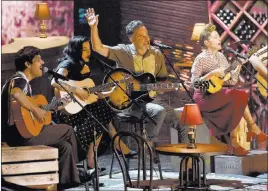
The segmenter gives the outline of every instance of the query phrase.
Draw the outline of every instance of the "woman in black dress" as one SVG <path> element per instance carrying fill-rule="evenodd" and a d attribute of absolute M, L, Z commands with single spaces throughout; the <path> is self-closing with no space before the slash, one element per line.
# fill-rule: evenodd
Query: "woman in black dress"
<path fill-rule="evenodd" d="M 105 95 L 101 93 L 98 93 L 99 99 L 95 102 L 89 105 L 85 106 L 88 111 L 92 114 L 106 127 L 108 126 L 109 134 L 84 110 L 72 115 L 68 115 L 62 112 L 58 112 L 54 120 L 71 125 L 74 129 L 78 139 L 83 149 L 87 152 L 88 164 L 90 168 L 94 168 L 93 141 L 93 127 L 95 126 L 97 135 L 98 155 L 100 155 L 108 148 L 110 141 L 110 137 L 114 136 L 116 132 L 111 122 L 114 113 L 111 109 L 106 103 L 104 99 Z M 91 52 L 90 44 L 88 38 L 84 36 L 73 36 L 70 40 L 67 46 L 63 51 L 64 55 L 59 61 L 59 65 L 56 69 L 56 72 L 71 79 L 71 80 L 80 81 L 90 77 L 90 72 L 89 63 Z M 82 100 L 87 100 L 89 96 L 89 92 L 81 88 L 72 86 L 60 81 L 61 85 L 69 91 L 73 93 Z M 125 144 L 121 142 L 120 144 L 125 155 L 130 155 L 133 153 L 129 149 Z M 52 86 L 58 89 L 63 89 L 52 79 Z"/>

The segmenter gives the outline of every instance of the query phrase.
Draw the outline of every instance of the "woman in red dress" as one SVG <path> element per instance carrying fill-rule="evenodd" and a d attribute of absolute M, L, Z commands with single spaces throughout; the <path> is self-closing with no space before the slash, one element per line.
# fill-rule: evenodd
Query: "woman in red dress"
<path fill-rule="evenodd" d="M 213 94 L 203 91 L 199 89 L 195 89 L 194 95 L 194 99 L 199 106 L 205 121 L 211 133 L 211 135 L 224 142 L 230 145 L 231 143 L 231 139 L 235 136 L 232 132 L 238 125 L 243 116 L 246 121 L 249 129 L 248 138 L 249 141 L 252 135 L 256 135 L 259 143 L 267 140 L 267 135 L 263 133 L 253 120 L 247 104 L 248 104 L 248 95 L 246 92 L 229 88 L 222 88 L 221 90 Z M 228 68 L 230 65 L 224 55 L 219 51 L 221 48 L 221 42 L 220 37 L 216 29 L 215 25 L 207 24 L 202 32 L 200 36 L 200 44 L 203 50 L 195 59 L 193 66 L 191 70 L 192 76 L 191 81 L 194 82 L 209 80 L 212 76 L 225 77 L 224 70 Z M 231 76 L 230 80 L 226 81 L 225 84 L 233 85 L 237 83 L 239 74 L 241 69 L 241 65 L 238 65 L 235 69 L 230 72 Z M 236 155 L 245 155 L 249 152 L 237 144 L 232 145 L 232 153 Z"/>

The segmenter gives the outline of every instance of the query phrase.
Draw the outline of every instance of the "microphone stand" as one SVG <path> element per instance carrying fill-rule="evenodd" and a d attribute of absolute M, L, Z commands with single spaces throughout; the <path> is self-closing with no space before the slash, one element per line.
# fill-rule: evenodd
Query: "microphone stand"
<path fill-rule="evenodd" d="M 167 62 L 169 65 L 171 69 L 172 69 L 176 76 L 179 81 L 179 83 L 181 83 L 186 92 L 190 98 L 193 102 L 194 104 L 195 102 L 191 94 L 186 87 L 183 80 L 180 79 L 179 75 L 174 68 L 170 61 L 167 57 L 165 53 L 164 52 L 163 48 L 159 47 L 158 47 L 161 52 L 164 56 L 167 61 Z"/>
<path fill-rule="evenodd" d="M 94 125 L 93 128 L 93 132 L 94 130 L 93 137 L 93 148 L 94 158 L 95 176 L 96 182 L 94 190 L 97 191 L 99 191 L 99 172 L 98 167 L 97 154 L 96 137 L 96 129 Z M 98 119 L 90 112 L 76 99 L 74 95 L 61 85 L 61 83 L 59 83 L 58 78 L 57 76 L 54 76 L 55 82 L 71 97 L 72 101 L 77 102 L 79 106 L 87 112 L 90 116 L 92 118 L 106 131 L 108 132 L 108 131 L 104 125 L 98 121 Z"/>

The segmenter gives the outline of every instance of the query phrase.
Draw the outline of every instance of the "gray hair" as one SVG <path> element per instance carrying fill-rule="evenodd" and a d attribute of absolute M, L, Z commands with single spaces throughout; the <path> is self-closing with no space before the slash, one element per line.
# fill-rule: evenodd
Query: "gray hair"
<path fill-rule="evenodd" d="M 129 38 L 130 38 L 132 34 L 133 34 L 135 29 L 141 26 L 145 26 L 142 21 L 138 20 L 134 20 L 130 22 L 126 27 L 126 34 L 128 37 Z"/>

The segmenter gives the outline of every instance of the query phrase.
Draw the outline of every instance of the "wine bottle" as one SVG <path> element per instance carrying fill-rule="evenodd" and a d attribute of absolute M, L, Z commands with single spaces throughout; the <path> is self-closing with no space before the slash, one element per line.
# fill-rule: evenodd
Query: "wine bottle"
<path fill-rule="evenodd" d="M 266 18 L 266 14 L 263 14 L 262 17 L 263 24 L 265 22 L 267 17 Z"/>

